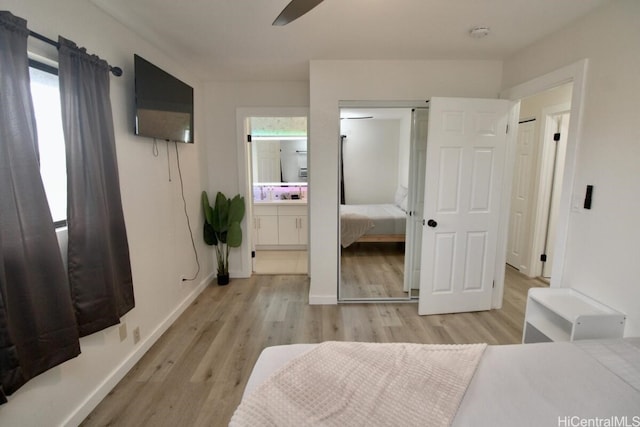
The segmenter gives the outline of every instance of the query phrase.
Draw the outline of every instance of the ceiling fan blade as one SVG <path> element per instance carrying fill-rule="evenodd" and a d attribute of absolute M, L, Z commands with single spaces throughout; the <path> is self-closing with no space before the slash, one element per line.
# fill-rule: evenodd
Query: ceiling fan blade
<path fill-rule="evenodd" d="M 283 10 L 280 14 L 275 20 L 272 25 L 275 26 L 284 26 L 300 17 L 308 12 L 322 2 L 324 0 L 292 0 Z"/>

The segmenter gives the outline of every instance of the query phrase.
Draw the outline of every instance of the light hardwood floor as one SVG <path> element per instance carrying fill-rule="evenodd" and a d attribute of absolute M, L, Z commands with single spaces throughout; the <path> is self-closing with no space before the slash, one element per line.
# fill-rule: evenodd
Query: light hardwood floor
<path fill-rule="evenodd" d="M 404 290 L 404 243 L 383 243 L 355 243 L 348 247 L 341 250 L 341 298 L 406 298 L 408 294 Z"/>
<path fill-rule="evenodd" d="M 308 252 L 305 250 L 256 250 L 256 254 L 254 262 L 254 274 L 306 274 L 308 271 Z"/>
<path fill-rule="evenodd" d="M 507 286 L 502 310 L 447 315 L 417 316 L 417 304 L 346 304 L 334 306 L 308 306 L 308 279 L 304 276 L 289 275 L 273 276 L 254 276 L 250 279 L 235 279 L 226 287 L 210 285 L 81 425 L 86 426 L 226 426 L 238 403 L 253 365 L 261 350 L 268 346 L 293 343 L 310 343 L 332 340 L 384 342 L 449 343 L 486 342 L 490 344 L 520 343 L 527 289 L 533 286 L 546 286 L 541 281 L 527 279 L 512 268 L 507 268 Z"/>

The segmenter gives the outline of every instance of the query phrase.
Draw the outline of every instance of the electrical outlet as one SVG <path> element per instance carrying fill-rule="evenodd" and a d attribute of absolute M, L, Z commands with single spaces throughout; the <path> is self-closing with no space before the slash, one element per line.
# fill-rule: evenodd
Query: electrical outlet
<path fill-rule="evenodd" d="M 140 331 L 139 327 L 136 327 L 133 331 L 133 340 L 134 344 L 137 344 L 140 340 Z"/>
<path fill-rule="evenodd" d="M 126 339 L 127 335 L 127 328 L 126 323 L 122 323 L 119 328 L 119 334 L 120 342 L 122 342 Z"/>

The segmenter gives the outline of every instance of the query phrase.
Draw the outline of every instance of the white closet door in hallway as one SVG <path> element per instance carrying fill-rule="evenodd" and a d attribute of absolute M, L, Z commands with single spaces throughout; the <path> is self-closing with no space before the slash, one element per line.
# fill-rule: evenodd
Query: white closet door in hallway
<path fill-rule="evenodd" d="M 517 148 L 512 189 L 510 221 L 507 256 L 507 263 L 519 270 L 526 273 L 527 271 L 530 242 L 528 235 L 531 221 L 530 208 L 532 204 L 533 190 L 533 180 L 537 177 L 535 161 L 535 145 L 537 140 L 535 119 L 518 124 Z"/>

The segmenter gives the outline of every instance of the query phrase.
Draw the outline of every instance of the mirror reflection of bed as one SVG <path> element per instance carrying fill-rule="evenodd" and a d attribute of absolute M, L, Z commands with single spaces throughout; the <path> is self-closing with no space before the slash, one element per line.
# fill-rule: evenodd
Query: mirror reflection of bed
<path fill-rule="evenodd" d="M 411 108 L 341 108 L 341 181 L 340 230 L 341 253 L 340 258 L 340 301 L 379 299 L 397 300 L 417 298 L 417 289 L 405 291 L 405 249 L 409 188 L 409 173 L 412 112 Z"/>

